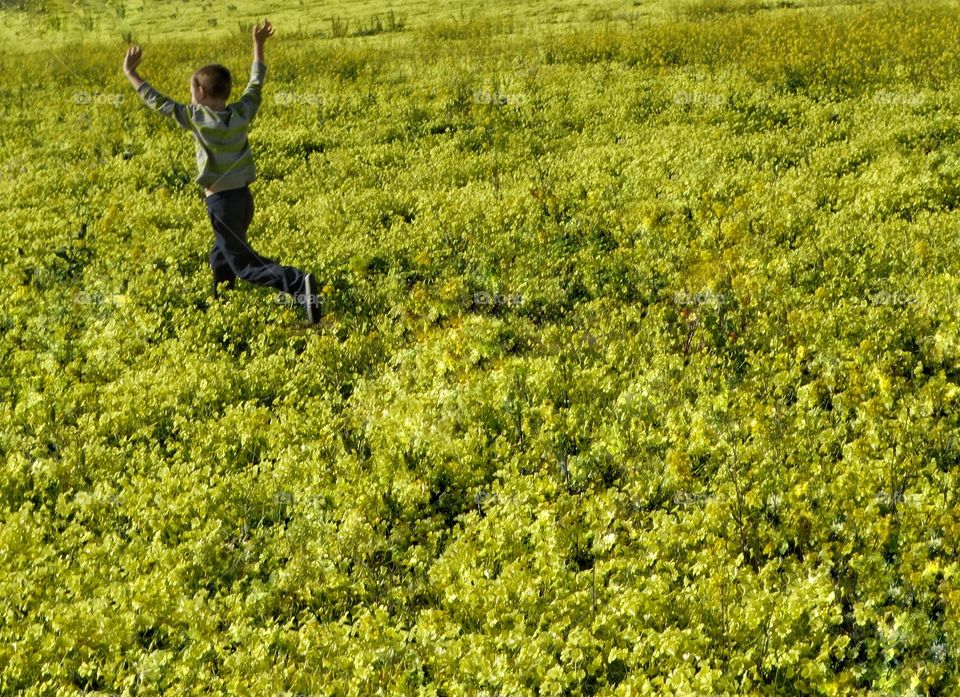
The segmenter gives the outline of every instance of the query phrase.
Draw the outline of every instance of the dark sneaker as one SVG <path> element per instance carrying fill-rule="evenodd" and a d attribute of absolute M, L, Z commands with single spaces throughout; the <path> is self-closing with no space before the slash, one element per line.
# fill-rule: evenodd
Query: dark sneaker
<path fill-rule="evenodd" d="M 304 279 L 303 294 L 301 299 L 301 303 L 304 308 L 309 322 L 312 324 L 319 322 L 321 315 L 321 305 L 320 300 L 312 274 L 307 274 Z"/>

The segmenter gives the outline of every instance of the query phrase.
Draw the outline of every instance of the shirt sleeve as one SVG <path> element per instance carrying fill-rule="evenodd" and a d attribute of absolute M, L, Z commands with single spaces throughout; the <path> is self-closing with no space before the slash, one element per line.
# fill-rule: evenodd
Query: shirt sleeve
<path fill-rule="evenodd" d="M 188 106 L 178 102 L 158 92 L 148 83 L 144 81 L 137 89 L 137 93 L 148 106 L 166 116 L 171 116 L 180 127 L 189 130 L 193 127 Z"/>
<path fill-rule="evenodd" d="M 266 70 L 266 65 L 261 61 L 255 59 L 252 65 L 250 79 L 245 89 L 240 98 L 234 106 L 235 110 L 244 117 L 247 122 L 252 121 L 259 108 L 262 98 L 262 86 Z"/>

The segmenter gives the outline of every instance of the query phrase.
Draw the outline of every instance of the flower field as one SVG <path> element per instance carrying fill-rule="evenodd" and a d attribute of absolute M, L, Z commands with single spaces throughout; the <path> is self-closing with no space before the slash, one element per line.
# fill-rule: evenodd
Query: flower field
<path fill-rule="evenodd" d="M 817 0 L 608 0 L 507 3 L 305 2 L 274 12 L 269 3 L 52 2 L 0 2 L 5 44 L 0 82 L 0 386 L 0 695 L 417 695 L 439 697 L 539 695 L 952 695 L 960 691 L 960 3 Z M 119 68 L 128 41 L 142 44 L 144 79 L 182 102 L 194 68 L 222 61 L 241 85 L 250 68 L 249 26 L 267 13 L 278 31 L 267 50 L 264 99 L 250 136 L 258 173 L 250 240 L 259 252 L 313 272 L 322 283 L 325 318 L 314 328 L 286 296 L 242 283 L 213 300 L 207 257 L 213 238 L 197 185 L 192 138 L 139 101 Z"/>

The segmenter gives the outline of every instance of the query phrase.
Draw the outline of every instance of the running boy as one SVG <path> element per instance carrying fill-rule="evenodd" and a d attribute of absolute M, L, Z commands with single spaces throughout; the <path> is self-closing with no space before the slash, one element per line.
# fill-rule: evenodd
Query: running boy
<path fill-rule="evenodd" d="M 124 72 L 138 94 L 148 106 L 172 118 L 181 128 L 191 131 L 196 140 L 196 156 L 199 175 L 194 181 L 203 187 L 208 215 L 215 234 L 215 242 L 209 258 L 213 273 L 213 295 L 218 297 L 218 286 L 225 282 L 228 288 L 234 287 L 236 277 L 258 285 L 270 286 L 294 296 L 305 311 L 309 321 L 314 324 L 320 320 L 320 303 L 313 276 L 293 267 L 284 266 L 255 252 L 247 242 L 246 233 L 254 215 L 253 198 L 247 185 L 256 179 L 254 162 L 247 139 L 248 130 L 261 102 L 261 90 L 266 68 L 263 59 L 264 42 L 275 32 L 267 18 L 262 26 L 258 23 L 253 27 L 253 61 L 250 80 L 238 101 L 227 105 L 232 85 L 231 73 L 223 66 L 215 63 L 198 69 L 190 79 L 191 104 L 184 105 L 162 95 L 140 77 L 136 69 L 143 56 L 139 46 L 129 46 L 123 64 Z"/>

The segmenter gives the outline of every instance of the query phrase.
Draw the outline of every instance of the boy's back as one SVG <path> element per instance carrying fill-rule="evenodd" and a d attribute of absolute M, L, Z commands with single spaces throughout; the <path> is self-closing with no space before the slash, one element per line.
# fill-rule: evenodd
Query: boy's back
<path fill-rule="evenodd" d="M 226 106 L 223 112 L 202 104 L 181 104 L 160 93 L 145 81 L 137 88 L 137 92 L 147 105 L 173 118 L 180 127 L 193 133 L 196 141 L 196 157 L 199 174 L 195 180 L 209 193 L 241 187 L 257 179 L 253 157 L 247 138 L 249 127 L 260 106 L 262 95 L 262 88 L 266 67 L 262 60 L 254 59 L 249 82 L 239 100 Z"/>

